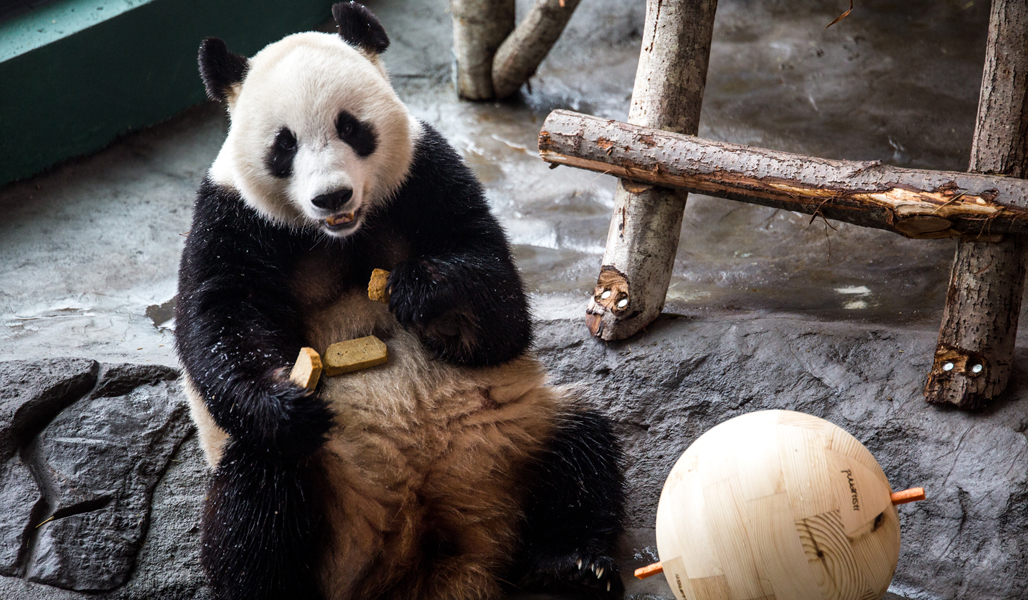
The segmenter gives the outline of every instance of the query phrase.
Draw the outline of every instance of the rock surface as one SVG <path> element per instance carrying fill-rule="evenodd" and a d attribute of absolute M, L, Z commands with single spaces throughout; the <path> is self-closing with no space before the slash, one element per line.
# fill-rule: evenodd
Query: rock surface
<path fill-rule="evenodd" d="M 62 410 L 95 385 L 97 376 L 98 365 L 95 361 L 80 359 L 57 359 L 50 361 L 13 361 L 0 364 L 0 380 L 6 383 L 0 389 L 0 460 L 6 460 L 15 453 L 19 446 L 35 434 Z"/>
<path fill-rule="evenodd" d="M 875 455 L 895 490 L 924 486 L 929 500 L 899 507 L 903 548 L 891 591 L 912 598 L 1014 599 L 1028 597 L 1028 389 L 1023 378 L 986 413 L 970 413 L 930 407 L 920 394 L 935 339 L 935 333 L 871 328 L 861 325 L 733 315 L 723 318 L 666 315 L 641 336 L 628 342 L 604 344 L 585 339 L 581 322 L 555 322 L 538 330 L 538 346 L 556 381 L 584 386 L 590 401 L 615 417 L 627 446 L 632 528 L 652 527 L 663 481 L 677 458 L 698 435 L 730 417 L 761 409 L 791 409 L 828 419 L 852 433 Z M 1028 373 L 1028 354 L 1022 348 L 1016 358 L 1016 372 Z"/>
<path fill-rule="evenodd" d="M 3 579 L 0 588 L 15 586 L 7 597 L 23 597 L 33 584 L 46 584 L 39 588 L 95 592 L 120 588 L 131 574 L 150 522 L 151 497 L 169 466 L 171 456 L 192 430 L 175 370 L 161 365 L 106 365 L 84 360 L 57 359 L 45 361 L 15 361 L 0 364 L 0 385 L 4 400 L 0 431 L 7 432 L 8 451 L 0 470 L 2 480 L 0 534 L 0 573 L 16 579 Z"/>
<path fill-rule="evenodd" d="M 634 341 L 606 344 L 586 338 L 581 320 L 557 318 L 539 323 L 537 347 L 555 382 L 579 386 L 586 400 L 613 415 L 626 446 L 630 489 L 630 529 L 621 560 L 625 574 L 656 559 L 652 525 L 664 478 L 679 455 L 700 433 L 733 416 L 761 409 L 784 408 L 821 416 L 849 430 L 873 452 L 896 490 L 921 485 L 929 493 L 926 501 L 901 507 L 902 550 L 890 597 L 1000 600 L 1026 597 L 1028 590 L 1028 383 L 1022 376 L 1003 400 L 985 413 L 967 413 L 925 405 L 920 393 L 934 335 L 924 331 L 875 329 L 860 325 L 738 315 L 666 315 Z M 111 383 L 112 374 L 133 372 L 127 368 L 103 368 L 93 391 L 70 405 L 21 453 L 30 465 L 46 465 L 47 481 L 42 497 L 16 455 L 4 465 L 4 485 L 1 523 L 13 523 L 15 535 L 56 510 L 81 511 L 42 526 L 24 576 L 0 578 L 0 596 L 30 600 L 86 598 L 67 589 L 112 590 L 90 598 L 207 598 L 198 566 L 198 517 L 207 471 L 194 438 L 181 443 L 190 430 L 177 382 L 160 380 L 171 371 L 134 372 L 141 382 L 133 389 Z M 666 583 L 659 576 L 643 582 L 629 581 L 628 591 L 638 597 L 672 597 Z M 1028 372 L 1028 351 L 1017 354 L 1017 372 Z M 9 562 L 13 545 L 5 540 L 0 556 Z M 10 372 L 9 364 L 0 364 L 0 372 Z M 117 396 L 97 395 L 106 388 Z M 45 515 L 34 507 L 46 503 Z"/>

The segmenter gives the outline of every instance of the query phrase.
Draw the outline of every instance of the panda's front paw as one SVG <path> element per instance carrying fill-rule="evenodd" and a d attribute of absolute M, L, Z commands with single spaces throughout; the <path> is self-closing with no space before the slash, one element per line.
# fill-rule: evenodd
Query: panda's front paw
<path fill-rule="evenodd" d="M 451 276 L 447 277 L 448 265 L 426 259 L 414 259 L 403 262 L 391 271 L 388 283 L 390 292 L 389 307 L 401 325 L 416 334 L 425 346 L 439 358 L 461 364 L 472 363 L 477 336 L 477 324 L 468 302 L 466 290 Z"/>
<path fill-rule="evenodd" d="M 229 431 L 236 442 L 253 452 L 273 460 L 296 460 L 312 454 L 322 446 L 334 422 L 333 412 L 323 398 L 290 381 L 287 375 L 277 371 L 271 373 L 269 379 L 243 401 L 249 403 L 249 409 L 236 425 L 237 432 Z"/>
<path fill-rule="evenodd" d="M 603 554 L 584 551 L 574 551 L 570 553 L 555 556 L 542 554 L 535 556 L 520 585 L 524 589 L 559 591 L 573 596 L 577 598 L 603 600 L 617 600 L 624 597 L 625 590 L 618 566 L 612 558 Z"/>

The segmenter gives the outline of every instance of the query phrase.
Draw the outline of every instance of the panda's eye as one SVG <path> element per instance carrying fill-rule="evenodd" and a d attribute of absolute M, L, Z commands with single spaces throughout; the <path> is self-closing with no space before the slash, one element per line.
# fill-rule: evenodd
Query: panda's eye
<path fill-rule="evenodd" d="M 279 178 L 285 178 L 290 176 L 292 172 L 292 163 L 297 151 L 297 140 L 294 134 L 287 128 L 283 127 L 277 133 L 271 148 L 266 157 L 265 164 L 272 175 Z"/>
<path fill-rule="evenodd" d="M 289 129 L 283 128 L 277 134 L 275 140 L 275 146 L 279 149 L 286 151 L 296 150 L 297 141 L 294 134 Z"/>
<path fill-rule="evenodd" d="M 375 152 L 377 146 L 377 137 L 375 129 L 372 124 L 360 121 L 353 115 L 346 111 L 341 111 L 337 117 L 336 124 L 337 133 L 340 139 L 351 146 L 359 157 L 365 158 Z"/>
<path fill-rule="evenodd" d="M 338 116 L 336 123 L 336 129 L 340 139 L 349 143 L 354 134 L 358 131 L 360 123 L 353 115 L 345 111 L 341 111 Z"/>

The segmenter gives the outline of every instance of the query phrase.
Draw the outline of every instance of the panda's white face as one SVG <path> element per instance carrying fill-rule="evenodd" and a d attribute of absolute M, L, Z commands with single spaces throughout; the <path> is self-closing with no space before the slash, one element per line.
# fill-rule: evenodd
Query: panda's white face
<path fill-rule="evenodd" d="M 231 125 L 227 139 L 210 173 L 215 182 L 238 188 L 246 202 L 270 219 L 295 227 L 316 227 L 333 236 L 344 237 L 357 231 L 365 217 L 384 204 L 405 179 L 411 160 L 412 145 L 419 128 L 393 90 L 377 56 L 358 51 L 336 35 L 321 33 L 300 33 L 270 45 L 250 59 L 244 82 L 235 85 L 228 96 Z"/>

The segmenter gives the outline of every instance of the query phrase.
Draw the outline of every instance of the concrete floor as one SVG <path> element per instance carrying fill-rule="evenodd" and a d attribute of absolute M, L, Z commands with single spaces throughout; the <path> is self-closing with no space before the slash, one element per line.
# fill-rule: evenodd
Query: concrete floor
<path fill-rule="evenodd" d="M 987 27 L 988 1 L 925 0 L 860 2 L 849 17 L 826 31 L 823 27 L 847 8 L 847 3 L 806 0 L 721 0 L 700 133 L 711 138 L 835 158 L 878 160 L 901 166 L 963 170 L 969 156 Z M 76 356 L 115 362 L 176 364 L 170 319 L 180 250 L 189 226 L 193 193 L 224 138 L 228 122 L 219 106 L 204 104 L 148 130 L 129 135 L 101 153 L 60 165 L 46 174 L 0 189 L 0 359 Z M 613 197 L 613 179 L 567 168 L 551 171 L 536 156 L 536 135 L 548 111 L 560 107 L 623 120 L 627 113 L 639 48 L 644 3 L 586 0 L 528 90 L 510 102 L 474 104 L 457 101 L 451 89 L 450 24 L 446 0 L 380 0 L 369 2 L 393 39 L 385 58 L 398 91 L 416 115 L 438 126 L 482 178 L 493 207 L 507 229 L 539 319 L 580 318 L 600 264 Z M 938 325 L 954 245 L 952 241 L 911 241 L 885 232 L 835 224 L 837 230 L 792 213 L 696 196 L 690 198 L 666 311 L 710 318 L 747 313 L 820 322 L 874 323 L 879 328 L 934 330 Z M 663 594 L 662 583 L 653 583 L 633 591 Z M 639 540 L 639 562 L 648 560 L 645 540 Z"/>
<path fill-rule="evenodd" d="M 965 168 L 972 134 L 987 22 L 987 2 L 865 2 L 832 29 L 823 29 L 843 8 L 809 0 L 766 2 L 721 1 L 700 134 L 714 138 L 836 158 L 880 159 L 897 165 L 959 170 Z M 201 106 L 147 131 L 129 135 L 100 154 L 61 165 L 47 174 L 0 189 L 0 359 L 59 354 L 175 364 L 167 321 L 183 235 L 188 231 L 192 194 L 224 137 L 227 122 L 218 106 Z M 551 109 L 564 108 L 624 119 L 631 94 L 644 3 L 585 2 L 527 92 L 511 102 L 478 104 L 457 101 L 450 86 L 450 27 L 446 0 L 382 0 L 371 3 L 394 40 L 384 57 L 400 93 L 416 115 L 437 125 L 461 152 L 486 184 L 490 200 L 513 240 L 520 265 L 539 310 L 581 315 L 584 298 L 596 279 L 612 203 L 612 178 L 566 169 L 551 172 L 534 154 L 540 122 Z M 688 207 L 667 308 L 669 312 L 761 311 L 929 328 L 936 328 L 954 244 L 950 241 L 912 241 L 884 232 L 840 225 L 837 231 L 797 214 L 694 196 Z"/>

